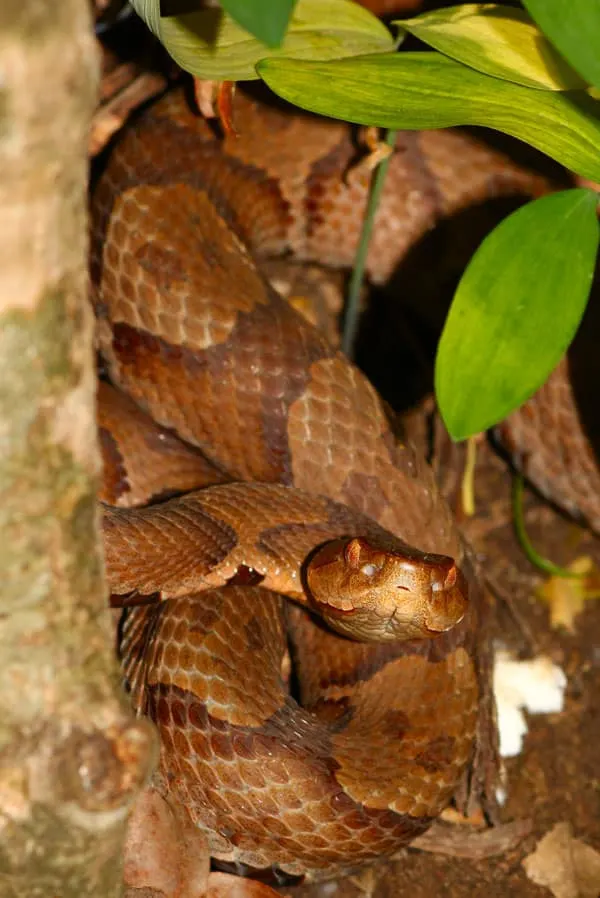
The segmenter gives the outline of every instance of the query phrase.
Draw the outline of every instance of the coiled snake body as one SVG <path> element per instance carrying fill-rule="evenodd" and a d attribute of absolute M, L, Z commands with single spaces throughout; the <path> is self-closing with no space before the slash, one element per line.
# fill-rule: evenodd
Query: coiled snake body
<path fill-rule="evenodd" d="M 106 467 L 102 499 L 118 507 L 105 512 L 105 543 L 111 590 L 133 604 L 125 623 L 121 650 L 135 708 L 157 722 L 162 746 L 156 785 L 167 799 L 185 805 L 194 823 L 206 833 L 215 858 L 319 879 L 393 851 L 424 830 L 456 792 L 489 795 L 494 765 L 482 763 L 493 730 L 481 589 L 451 515 L 419 453 L 394 435 L 382 401 L 365 378 L 270 287 L 256 268 L 256 258 L 286 252 L 336 265 L 352 262 L 368 178 L 344 126 L 272 111 L 240 97 L 235 112 L 240 137 L 219 141 L 178 93 L 167 96 L 137 120 L 114 151 L 93 198 L 92 268 L 100 346 L 112 380 L 136 402 L 102 384 L 99 421 Z M 476 196 L 542 190 L 542 183 L 496 154 L 454 133 L 401 134 L 369 261 L 372 279 L 383 282 L 414 239 Z M 291 696 L 287 672 L 288 640 L 299 680 L 300 707 Z M 380 641 L 364 642 L 333 632 L 313 615 L 320 608 L 338 630 Z M 383 585 L 383 611 L 373 610 L 374 583 Z M 281 593 L 296 601 L 282 606 Z"/>

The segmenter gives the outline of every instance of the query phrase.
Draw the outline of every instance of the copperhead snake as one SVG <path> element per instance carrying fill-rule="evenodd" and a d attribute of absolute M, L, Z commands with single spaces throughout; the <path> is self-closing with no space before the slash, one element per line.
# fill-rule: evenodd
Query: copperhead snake
<path fill-rule="evenodd" d="M 128 609 L 120 648 L 134 708 L 156 721 L 162 743 L 156 786 L 168 800 L 182 805 L 209 840 L 211 855 L 220 860 L 319 880 L 393 852 L 426 829 L 453 796 L 493 803 L 494 755 L 484 597 L 470 554 L 421 454 L 399 436 L 382 401 L 366 378 L 275 292 L 256 267 L 261 258 L 286 253 L 336 266 L 352 263 L 369 176 L 345 125 L 279 111 L 238 94 L 235 110 L 238 138 L 221 139 L 193 113 L 182 91 L 170 93 L 136 119 L 117 144 L 94 192 L 91 269 L 101 352 L 113 385 L 99 386 L 99 422 L 105 469 L 103 488 L 105 552 L 111 590 Z M 371 279 L 383 283 L 414 241 L 433 225 L 481 196 L 544 192 L 546 182 L 458 132 L 400 133 L 368 260 Z M 290 696 L 288 643 L 300 683 Z M 314 617 L 322 610 L 337 633 Z"/>

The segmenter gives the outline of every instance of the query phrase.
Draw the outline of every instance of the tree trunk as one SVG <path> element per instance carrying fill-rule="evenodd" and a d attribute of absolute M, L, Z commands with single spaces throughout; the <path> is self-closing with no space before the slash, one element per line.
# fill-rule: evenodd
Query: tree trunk
<path fill-rule="evenodd" d="M 87 240 L 86 195 L 88 130 L 95 99 L 97 61 L 87 0 L 0 0 L 0 534 L 0 896 L 82 898 L 121 894 L 121 852 L 128 810 L 148 774 L 154 754 L 154 738 L 148 724 L 133 721 L 121 696 L 103 578 L 95 488 L 99 469 L 94 408 L 95 381 L 91 315 L 87 301 Z"/>

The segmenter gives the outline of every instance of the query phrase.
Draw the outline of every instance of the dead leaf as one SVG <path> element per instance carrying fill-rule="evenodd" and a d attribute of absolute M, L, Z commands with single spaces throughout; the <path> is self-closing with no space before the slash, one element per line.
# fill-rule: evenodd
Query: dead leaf
<path fill-rule="evenodd" d="M 539 885 L 548 887 L 556 898 L 597 898 L 600 893 L 600 854 L 590 846 L 574 837 L 570 823 L 563 822 L 557 824 L 538 844 L 534 852 L 523 860 L 523 865 L 530 880 Z"/>
<path fill-rule="evenodd" d="M 281 893 L 275 891 L 268 885 L 248 879 L 244 879 L 237 876 L 218 872 L 211 872 L 208 878 L 207 889 L 202 898 L 281 898 Z"/>
<path fill-rule="evenodd" d="M 210 857 L 205 837 L 194 825 L 184 809 L 172 808 L 153 787 L 148 787 L 137 800 L 129 821 L 124 854 L 124 878 L 127 898 L 150 894 L 159 895 L 163 898 L 197 898 L 204 893 L 209 875 Z"/>
<path fill-rule="evenodd" d="M 516 846 L 531 832 L 531 820 L 517 820 L 512 822 L 477 831 L 464 826 L 448 825 L 436 820 L 429 830 L 411 842 L 411 847 L 437 854 L 441 854 L 453 857 L 460 857 L 475 861 L 504 854 Z"/>
<path fill-rule="evenodd" d="M 215 104 L 220 82 L 205 79 L 193 78 L 195 100 L 199 110 L 206 119 L 217 118 L 217 112 L 215 108 Z"/>
<path fill-rule="evenodd" d="M 480 827 L 485 827 L 485 818 L 482 808 L 477 808 L 470 816 L 466 816 L 450 805 L 441 812 L 439 819 L 443 822 L 450 824 L 459 826 Z"/>
<path fill-rule="evenodd" d="M 586 556 L 581 556 L 567 566 L 566 570 L 582 576 L 575 578 L 552 576 L 537 590 L 537 596 L 549 605 L 551 626 L 555 629 L 562 627 L 571 633 L 575 630 L 574 619 L 583 610 L 586 601 L 600 598 L 600 572 L 590 557 Z"/>

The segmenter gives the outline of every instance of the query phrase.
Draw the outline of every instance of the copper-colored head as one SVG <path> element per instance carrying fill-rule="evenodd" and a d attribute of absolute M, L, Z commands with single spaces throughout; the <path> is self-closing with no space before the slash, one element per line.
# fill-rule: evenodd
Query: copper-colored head
<path fill-rule="evenodd" d="M 422 553 L 411 549 L 405 554 L 378 549 L 361 537 L 329 542 L 316 553 L 307 567 L 306 580 L 315 608 L 332 628 L 355 639 L 374 642 L 399 641 L 417 638 L 433 638 L 455 626 L 464 617 L 468 603 L 468 590 L 466 580 L 451 557 Z"/>

